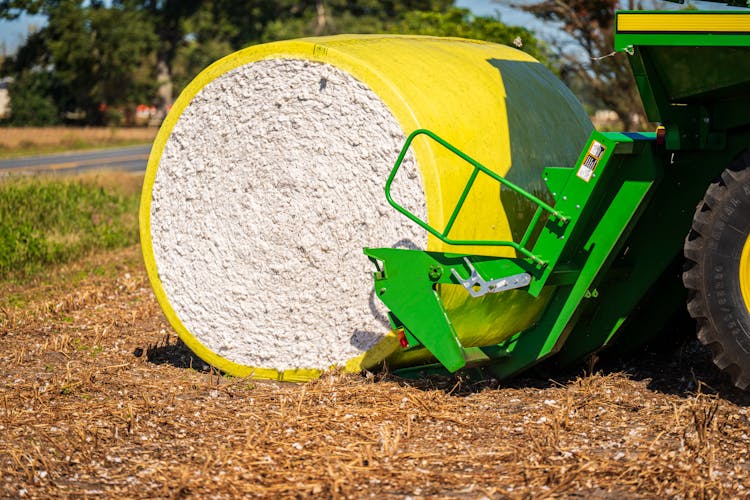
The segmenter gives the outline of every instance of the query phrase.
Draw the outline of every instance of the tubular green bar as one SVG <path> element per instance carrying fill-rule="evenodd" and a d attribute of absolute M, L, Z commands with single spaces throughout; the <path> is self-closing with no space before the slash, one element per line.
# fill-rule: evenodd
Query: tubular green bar
<path fill-rule="evenodd" d="M 461 209 L 477 177 L 479 172 L 479 170 L 475 168 L 472 173 L 455 207 L 453 212 L 450 217 L 448 222 L 445 227 L 443 233 L 446 237 L 450 232 Z"/>
<path fill-rule="evenodd" d="M 535 212 L 533 217 L 519 244 L 521 247 L 525 247 L 533 233 L 541 217 L 543 211 L 543 207 L 538 207 Z"/>
<path fill-rule="evenodd" d="M 511 247 L 523 255 L 533 260 L 536 264 L 545 265 L 544 261 L 523 246 L 528 241 L 526 237 L 523 244 L 511 241 L 499 240 L 457 240 L 449 238 L 449 234 L 479 172 L 483 173 L 504 186 L 534 203 L 540 208 L 548 212 L 558 221 L 562 224 L 568 223 L 569 218 L 534 195 L 497 174 L 446 141 L 433 132 L 425 129 L 417 129 L 409 135 L 386 182 L 385 189 L 386 199 L 396 210 L 445 243 L 457 246 L 502 246 Z M 392 198 L 391 191 L 392 184 L 414 139 L 420 135 L 425 135 L 474 167 L 472 173 L 443 231 L 438 230 L 416 216 L 398 203 Z M 533 227 L 540 218 L 535 216 L 525 233 L 533 232 Z"/>
<path fill-rule="evenodd" d="M 403 160 L 414 139 L 420 135 L 425 135 L 438 143 L 480 171 L 541 207 L 564 222 L 568 219 L 542 200 L 497 174 L 431 131 L 426 129 L 419 129 L 412 132 L 407 139 L 386 183 L 386 196 L 393 207 L 408 216 L 409 212 L 405 209 L 393 201 L 390 195 L 390 187 Z"/>

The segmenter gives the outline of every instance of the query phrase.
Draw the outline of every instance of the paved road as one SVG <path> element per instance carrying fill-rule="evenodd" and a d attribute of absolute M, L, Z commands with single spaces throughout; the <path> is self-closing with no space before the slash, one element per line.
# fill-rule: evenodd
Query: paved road
<path fill-rule="evenodd" d="M 20 173 L 29 172 L 33 173 L 50 172 L 79 173 L 94 170 L 114 170 L 134 172 L 140 172 L 145 171 L 151 145 L 141 145 L 121 148 L 82 152 L 74 152 L 4 160 L 0 160 L 0 173 Z"/>

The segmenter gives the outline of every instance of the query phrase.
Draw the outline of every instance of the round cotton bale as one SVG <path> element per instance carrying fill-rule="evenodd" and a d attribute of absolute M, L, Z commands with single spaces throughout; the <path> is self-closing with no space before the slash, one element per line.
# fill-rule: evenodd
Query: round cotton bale
<path fill-rule="evenodd" d="M 392 349 L 380 341 L 389 329 L 384 310 L 374 296 L 370 264 L 361 247 L 389 246 L 487 254 L 487 247 L 453 248 L 426 236 L 419 228 L 387 205 L 382 187 L 407 135 L 416 128 L 429 128 L 491 168 L 539 195 L 548 196 L 540 178 L 543 166 L 573 164 L 591 126 L 579 103 L 551 73 L 523 52 L 499 45 L 458 39 L 348 35 L 258 45 L 230 55 L 207 68 L 183 91 L 159 132 L 149 160 L 140 213 L 143 252 L 152 285 L 165 314 L 184 342 L 204 360 L 233 375 L 304 381 L 335 365 L 355 370 L 367 365 L 365 354 L 381 350 L 369 360 L 381 358 Z M 417 141 L 396 184 L 396 199 L 437 227 L 443 227 L 471 171 L 462 161 L 428 141 Z M 485 179 L 478 181 L 456 223 L 454 238 L 511 239 L 518 226 L 531 217 L 531 208 Z M 462 289 L 443 292 L 447 308 L 467 325 L 481 325 L 478 342 L 493 341 L 534 322 L 545 302 L 522 298 L 493 311 L 493 299 L 472 302 Z M 501 249 L 495 255 L 513 255 Z M 475 335 L 474 326 L 464 336 Z"/>

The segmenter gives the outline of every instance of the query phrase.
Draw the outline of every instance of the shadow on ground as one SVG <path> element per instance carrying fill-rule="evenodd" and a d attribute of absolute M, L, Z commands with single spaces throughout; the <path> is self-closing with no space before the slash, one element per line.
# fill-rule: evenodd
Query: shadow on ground
<path fill-rule="evenodd" d="M 500 381 L 484 376 L 480 373 L 464 373 L 448 377 L 431 376 L 419 379 L 404 379 L 389 373 L 379 373 L 380 380 L 390 380 L 424 390 L 441 390 L 457 396 L 472 394 L 490 388 L 533 388 L 542 389 L 568 385 L 578 378 L 596 374 L 607 375 L 621 373 L 632 380 L 645 382 L 649 390 L 689 398 L 700 392 L 704 394 L 714 394 L 739 406 L 750 406 L 750 392 L 744 392 L 734 387 L 728 377 L 717 369 L 712 362 L 710 351 L 689 335 L 680 335 L 660 344 L 648 346 L 626 355 L 607 354 L 587 360 L 579 365 L 562 368 L 551 363 L 543 364 L 526 372 L 521 376 L 508 380 Z M 159 365 L 166 364 L 179 368 L 210 372 L 212 368 L 194 354 L 180 339 L 167 334 L 162 340 L 145 348 L 137 348 L 133 354 L 137 357 L 145 356 L 150 363 Z"/>
<path fill-rule="evenodd" d="M 388 373 L 384 378 L 425 390 L 442 390 L 458 396 L 473 394 L 488 388 L 543 389 L 569 385 L 578 378 L 599 375 L 621 374 L 632 380 L 645 382 L 649 390 L 691 399 L 698 393 L 714 395 L 742 407 L 750 406 L 750 392 L 745 392 L 734 387 L 728 376 L 719 371 L 712 362 L 710 351 L 694 339 L 683 339 L 679 342 L 649 346 L 625 355 L 610 354 L 592 358 L 580 364 L 563 368 L 550 363 L 542 364 L 513 379 L 500 381 L 485 377 L 479 372 L 443 377 L 433 376 L 421 379 L 403 379 Z"/>
<path fill-rule="evenodd" d="M 601 369 L 607 372 L 622 371 L 632 379 L 647 382 L 647 387 L 654 391 L 686 397 L 690 397 L 699 392 L 706 394 L 713 394 L 740 406 L 750 406 L 750 393 L 736 388 L 731 382 L 729 376 L 723 373 L 713 364 L 710 351 L 693 338 L 685 341 L 673 349 L 665 350 L 661 348 L 653 349 L 645 349 L 626 358 L 603 359 Z"/>
<path fill-rule="evenodd" d="M 192 369 L 203 372 L 209 372 L 212 368 L 197 356 L 178 338 L 174 339 L 171 335 L 167 334 L 163 339 L 154 344 L 150 344 L 144 349 L 140 347 L 136 348 L 133 353 L 135 357 L 145 357 L 151 363 L 159 365 L 165 364 L 184 369 Z"/>

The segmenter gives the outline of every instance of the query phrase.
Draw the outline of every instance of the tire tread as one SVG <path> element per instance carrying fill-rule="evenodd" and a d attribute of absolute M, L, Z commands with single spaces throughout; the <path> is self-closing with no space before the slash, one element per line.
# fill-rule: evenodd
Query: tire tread
<path fill-rule="evenodd" d="M 722 209 L 722 205 L 728 197 L 731 186 L 739 182 L 750 184 L 750 149 L 742 154 L 722 173 L 720 177 L 708 187 L 704 198 L 697 206 L 691 230 L 685 240 L 684 253 L 687 260 L 683 274 L 683 282 L 688 291 L 687 310 L 697 323 L 697 336 L 701 343 L 708 347 L 712 354 L 714 364 L 729 375 L 734 385 L 743 390 L 750 390 L 750 357 L 728 344 L 726 335 L 718 331 L 710 316 L 710 310 L 704 290 L 708 289 L 706 282 L 706 271 L 703 263 L 706 256 L 706 239 L 711 237 L 711 228 L 715 226 L 715 219 Z"/>

